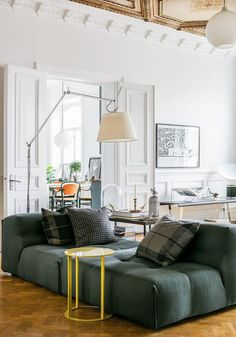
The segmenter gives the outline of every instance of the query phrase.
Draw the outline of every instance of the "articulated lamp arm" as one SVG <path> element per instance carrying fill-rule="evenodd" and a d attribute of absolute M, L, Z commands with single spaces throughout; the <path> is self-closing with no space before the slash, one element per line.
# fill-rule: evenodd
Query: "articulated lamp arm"
<path fill-rule="evenodd" d="M 42 130 L 57 108 L 63 100 L 66 95 L 72 95 L 81 96 L 98 100 L 103 101 L 107 101 L 109 102 L 107 106 L 108 107 L 111 103 L 115 103 L 117 101 L 114 99 L 104 98 L 85 94 L 74 92 L 67 89 L 67 91 L 64 91 L 62 95 L 57 102 L 47 117 L 39 128 L 34 136 L 30 141 L 26 143 L 27 147 L 27 213 L 30 213 L 30 187 L 31 167 L 31 146 L 37 138 Z"/>

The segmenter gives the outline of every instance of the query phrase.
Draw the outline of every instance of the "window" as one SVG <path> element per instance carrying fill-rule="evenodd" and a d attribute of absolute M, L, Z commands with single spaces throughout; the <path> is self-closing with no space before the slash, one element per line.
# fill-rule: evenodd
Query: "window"
<path fill-rule="evenodd" d="M 96 139 L 98 132 L 100 120 L 100 108 L 99 101 L 94 99 L 80 96 L 67 95 L 57 109 L 51 120 L 51 126 L 49 132 L 48 164 L 51 164 L 56 170 L 56 177 L 61 178 L 63 164 L 69 164 L 74 161 L 77 160 L 81 161 L 81 177 L 87 174 L 88 168 L 89 158 L 99 156 L 99 143 L 97 143 Z M 97 85 L 81 83 L 81 82 L 72 81 L 54 80 L 48 80 L 48 97 L 49 111 L 51 110 L 64 91 L 68 88 L 73 91 L 99 97 L 100 87 Z M 73 138 L 72 144 L 68 147 L 62 150 L 55 145 L 54 140 L 56 134 L 64 130 L 68 130 L 72 132 Z"/>
<path fill-rule="evenodd" d="M 70 163 L 74 161 L 82 161 L 82 108 L 81 103 L 82 99 L 79 97 L 68 96 L 64 101 L 63 107 L 62 122 L 62 129 L 71 131 L 73 135 L 73 140 L 72 144 L 63 151 L 63 157 L 62 164 L 66 164 Z"/>

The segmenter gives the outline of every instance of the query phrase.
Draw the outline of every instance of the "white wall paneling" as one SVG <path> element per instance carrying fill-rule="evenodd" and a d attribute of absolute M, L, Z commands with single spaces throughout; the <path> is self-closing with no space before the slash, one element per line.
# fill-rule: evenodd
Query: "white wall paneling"
<path fill-rule="evenodd" d="M 118 184 L 125 193 L 126 207 L 133 208 L 134 186 L 136 186 L 137 194 L 137 206 L 139 207 L 148 204 L 148 197 L 150 189 L 154 186 L 155 175 L 154 160 L 154 87 L 149 85 L 124 83 L 124 88 L 120 98 L 119 106 L 121 110 L 131 114 L 137 134 L 137 141 L 119 144 L 118 155 Z"/>
<path fill-rule="evenodd" d="M 23 199 L 15 199 L 14 202 L 14 210 L 16 214 L 25 213 L 26 207 L 27 207 L 26 203 L 26 199 L 25 198 Z M 32 212 L 39 212 L 40 206 L 40 202 L 38 198 L 36 199 L 31 198 L 30 201 L 30 208 Z"/>
<path fill-rule="evenodd" d="M 38 101 L 40 93 L 40 78 L 38 77 L 27 75 L 23 73 L 16 73 L 15 80 L 15 150 L 14 154 L 15 158 L 15 164 L 16 168 L 24 168 L 26 164 L 26 143 L 30 140 L 29 137 L 35 134 L 39 126 L 39 108 Z M 39 163 L 39 144 L 37 139 L 32 146 L 32 152 L 31 163 L 32 167 L 38 167 Z"/>
<path fill-rule="evenodd" d="M 117 184 L 118 178 L 117 176 L 118 158 L 117 159 L 118 151 L 117 144 L 113 143 L 101 143 L 102 165 L 102 170 L 101 174 L 102 178 L 102 190 L 106 185 L 113 184 Z M 117 93 L 118 84 L 117 82 L 115 83 L 107 83 L 102 85 L 101 88 L 101 96 L 104 97 L 115 98 Z M 101 112 L 102 114 L 107 112 L 106 110 L 107 102 L 103 101 L 101 103 Z"/>
<path fill-rule="evenodd" d="M 148 173 L 126 173 L 126 185 L 133 185 L 138 184 L 140 186 L 146 186 L 148 183 Z"/>
<path fill-rule="evenodd" d="M 159 173 L 157 169 L 156 176 L 156 188 L 159 194 L 160 200 L 174 200 L 183 200 L 186 198 L 179 195 L 171 189 L 176 188 L 206 187 L 209 187 L 212 192 L 219 193 L 220 197 L 225 197 L 226 193 L 226 182 L 221 178 L 217 172 L 204 172 L 176 171 L 176 170 L 164 172 L 163 171 Z M 221 206 L 204 206 L 192 207 L 184 208 L 184 217 L 187 218 L 205 219 L 206 218 L 222 218 L 223 214 L 222 210 L 224 206 L 220 205 Z M 161 215 L 168 213 L 168 208 L 165 206 L 161 206 Z M 236 215 L 236 205 L 231 205 L 233 218 Z M 174 206 L 173 215 L 179 216 L 179 208 L 175 207 Z M 185 200 L 189 200 L 188 198 Z"/>

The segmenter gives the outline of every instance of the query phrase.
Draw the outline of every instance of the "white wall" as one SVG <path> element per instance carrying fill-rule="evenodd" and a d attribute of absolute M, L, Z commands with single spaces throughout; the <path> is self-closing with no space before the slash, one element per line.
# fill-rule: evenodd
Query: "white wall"
<path fill-rule="evenodd" d="M 35 61 L 41 64 L 118 74 L 127 81 L 132 82 L 152 84 L 156 85 L 156 121 L 160 122 L 199 125 L 201 129 L 201 168 L 191 171 L 198 172 L 215 171 L 223 163 L 236 161 L 234 126 L 236 121 L 234 91 L 235 93 L 235 61 L 229 58 L 223 59 L 191 52 L 150 42 L 93 29 L 89 27 L 71 24 L 44 17 L 21 13 L 5 8 L 0 8 L 0 64 L 10 63 L 32 67 Z"/>

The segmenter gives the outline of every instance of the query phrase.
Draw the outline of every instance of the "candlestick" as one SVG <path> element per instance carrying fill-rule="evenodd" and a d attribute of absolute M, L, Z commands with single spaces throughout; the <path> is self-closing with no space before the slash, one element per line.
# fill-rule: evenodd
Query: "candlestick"
<path fill-rule="evenodd" d="M 136 213 L 137 209 L 137 198 L 132 199 L 134 200 L 134 210 Z"/>

